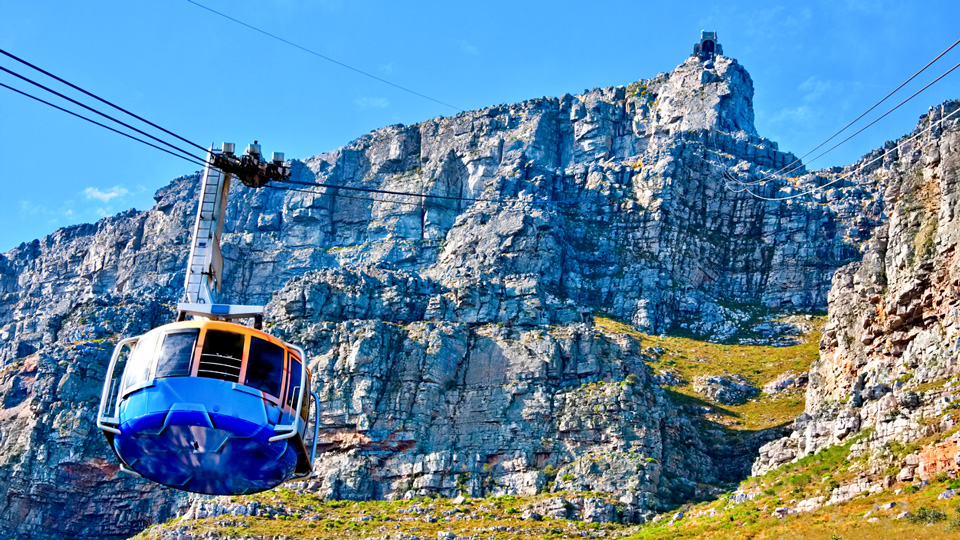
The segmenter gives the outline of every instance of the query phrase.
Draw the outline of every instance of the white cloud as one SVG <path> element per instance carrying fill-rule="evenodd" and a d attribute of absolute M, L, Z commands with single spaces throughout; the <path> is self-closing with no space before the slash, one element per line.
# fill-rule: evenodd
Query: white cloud
<path fill-rule="evenodd" d="M 805 105 L 801 105 L 796 107 L 783 108 L 770 118 L 770 123 L 776 125 L 781 124 L 794 125 L 807 123 L 816 119 L 818 115 L 812 107 Z"/>
<path fill-rule="evenodd" d="M 39 204 L 25 200 L 21 200 L 19 204 L 20 206 L 21 214 L 33 216 L 42 215 L 48 215 L 51 213 L 49 209 Z"/>
<path fill-rule="evenodd" d="M 114 198 L 121 197 L 129 193 L 128 190 L 119 186 L 115 186 L 106 191 L 102 191 L 96 188 L 89 187 L 84 190 L 84 193 L 88 199 L 96 199 L 105 203 Z"/>
<path fill-rule="evenodd" d="M 462 52 L 466 54 L 475 56 L 479 55 L 479 49 L 474 45 L 464 40 L 457 40 L 456 42 Z"/>
<path fill-rule="evenodd" d="M 819 101 L 834 85 L 830 82 L 821 80 L 814 76 L 807 79 L 798 87 L 798 91 L 802 93 L 802 100 L 808 103 Z"/>
<path fill-rule="evenodd" d="M 64 212 L 65 217 L 66 216 L 72 216 L 73 214 L 73 210 L 71 209 L 69 209 Z"/>
<path fill-rule="evenodd" d="M 354 103 L 361 109 L 387 108 L 390 104 L 389 100 L 385 98 L 362 97 L 355 100 Z"/>

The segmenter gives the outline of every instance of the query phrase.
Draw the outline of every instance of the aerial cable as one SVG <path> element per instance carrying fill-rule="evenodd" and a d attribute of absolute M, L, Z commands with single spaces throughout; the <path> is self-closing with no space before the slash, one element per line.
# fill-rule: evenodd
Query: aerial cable
<path fill-rule="evenodd" d="M 722 173 L 725 180 L 734 182 L 739 183 L 744 186 L 739 189 L 730 188 L 728 183 L 725 181 L 723 186 L 728 190 L 734 193 L 741 193 L 748 190 L 748 186 L 740 182 L 731 176 L 728 171 L 723 171 Z"/>
<path fill-rule="evenodd" d="M 264 187 L 278 190 L 304 193 L 318 195 L 328 195 L 333 197 L 357 200 L 364 200 L 383 203 L 387 203 L 408 206 L 422 207 L 423 203 L 394 201 L 369 197 L 362 197 L 339 194 L 340 193 L 334 194 L 326 192 L 319 192 L 307 189 L 296 188 L 279 186 L 271 184 L 266 184 Z"/>
<path fill-rule="evenodd" d="M 760 178 L 754 181 L 750 182 L 746 182 L 731 178 L 730 180 L 738 184 L 745 186 L 752 186 L 761 184 L 767 181 L 763 178 Z M 731 155 L 728 156 L 704 146 L 704 151 L 711 153 L 723 159 L 729 159 L 736 157 Z M 723 166 L 729 168 L 729 166 L 723 163 L 719 164 Z M 714 161 L 708 160 L 707 161 L 712 163 Z"/>
<path fill-rule="evenodd" d="M 197 158 L 189 152 L 172 144 L 111 116 L 84 104 L 25 76 L 19 74 L 0 65 L 0 70 L 31 84 L 96 114 L 108 119 L 136 132 L 182 153 L 192 158 Z"/>
<path fill-rule="evenodd" d="M 8 52 L 0 48 L 0 53 L 48 76 L 103 103 L 108 105 L 141 121 L 205 152 L 207 149 L 164 128 L 130 111 L 92 93 L 70 82 Z"/>
<path fill-rule="evenodd" d="M 936 79 L 929 83 L 919 90 L 880 116 L 857 131 L 828 149 L 822 152 L 810 160 L 808 163 L 812 162 L 846 142 L 873 125 L 909 101 L 928 88 L 959 67 L 960 63 L 958 63 L 945 72 Z M 799 169 L 800 165 L 783 173 L 788 174 Z"/>
<path fill-rule="evenodd" d="M 194 158 L 189 158 L 180 154 L 178 154 L 132 135 L 121 131 L 92 119 L 64 108 L 40 98 L 0 82 L 0 86 L 27 97 L 35 100 L 66 113 L 87 121 L 111 131 L 152 147 L 176 157 L 201 166 L 205 166 L 205 163 Z"/>
<path fill-rule="evenodd" d="M 805 154 L 797 158 L 776 172 L 780 173 L 803 160 L 802 159 L 808 156 L 823 146 L 846 130 L 869 113 L 919 75 L 948 52 L 960 43 L 959 39 L 942 52 L 936 57 L 902 83 L 896 88 L 857 117 L 835 133 Z M 791 172 L 800 167 L 796 167 L 787 172 Z"/>
<path fill-rule="evenodd" d="M 439 100 L 382 78 L 332 58 L 254 26 L 192 0 L 186 1 L 222 17 L 255 31 L 274 39 L 347 69 L 422 98 L 453 109 L 464 113 L 464 109 Z"/>
<path fill-rule="evenodd" d="M 281 182 L 299 185 L 324 188 L 339 189 L 369 193 L 373 193 L 402 196 L 473 202 L 511 203 L 512 202 L 537 204 L 538 203 L 561 203 L 564 201 L 545 201 L 499 198 L 476 198 L 452 196 L 407 192 L 378 189 L 338 185 L 332 184 L 322 184 L 286 179 Z"/>
<path fill-rule="evenodd" d="M 348 186 L 329 184 L 320 184 L 312 182 L 306 182 L 286 179 L 281 182 L 313 187 L 317 187 L 335 189 L 341 189 L 353 191 L 415 197 L 427 197 L 448 200 L 466 201 L 477 202 L 481 201 L 490 202 L 499 202 L 503 199 L 489 199 L 469 198 L 453 196 L 437 195 L 407 192 Z"/>
<path fill-rule="evenodd" d="M 328 184 L 321 184 L 291 180 L 286 180 L 282 182 L 312 187 L 383 194 L 390 195 L 474 202 L 483 202 L 506 203 L 515 202 L 537 204 L 562 204 L 567 201 L 542 201 L 515 199 L 470 198 L 396 191 Z M 206 161 L 191 155 L 181 149 L 173 147 L 187 155 L 179 154 L 157 145 L 78 113 L 67 109 L 43 99 L 0 82 L 0 86 L 61 111 L 133 140 L 141 143 L 201 167 L 215 165 Z M 19 77 L 46 90 L 124 125 L 129 126 L 106 115 L 47 88 L 24 77 Z M 379 199 L 354 197 L 346 195 L 338 194 L 339 197 L 407 205 L 420 205 L 420 203 L 412 203 Z M 317 194 L 315 191 L 269 185 L 266 187 Z M 16 75 L 1 66 L 0 69 Z M 171 146 L 163 141 L 158 141 Z"/>
<path fill-rule="evenodd" d="M 883 158 L 893 149 L 891 148 L 870 161 L 859 165 L 856 170 L 852 170 L 827 183 L 799 193 L 782 197 L 767 197 L 759 195 L 753 192 L 748 188 L 743 188 L 746 192 L 756 199 L 767 201 L 781 201 L 794 199 L 815 193 L 848 178 L 866 166 L 870 165 Z M 912 142 L 916 140 L 925 133 L 932 130 L 935 125 L 942 123 L 960 112 L 960 107 L 953 111 L 953 112 L 937 121 L 932 123 L 927 127 L 921 130 L 915 135 L 906 141 L 897 144 L 895 148 L 899 149 L 904 144 Z"/>

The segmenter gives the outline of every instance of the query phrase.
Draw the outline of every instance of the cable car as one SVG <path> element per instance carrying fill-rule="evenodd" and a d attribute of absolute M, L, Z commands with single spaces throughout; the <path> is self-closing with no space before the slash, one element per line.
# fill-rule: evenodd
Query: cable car
<path fill-rule="evenodd" d="M 163 325 L 141 336 L 121 341 L 116 347 L 107 372 L 98 419 L 98 423 L 123 467 L 157 483 L 188 491 L 210 494 L 246 494 L 272 488 L 284 481 L 309 475 L 317 441 L 317 395 L 309 390 L 310 373 L 305 364 L 303 350 L 253 328 L 230 322 L 190 320 Z M 313 444 L 309 452 L 305 444 L 310 396 L 315 400 Z"/>
<path fill-rule="evenodd" d="M 236 174 L 245 185 L 258 189 L 270 181 L 290 177 L 282 155 L 275 152 L 273 163 L 264 163 L 256 140 L 241 157 L 235 156 L 233 143 L 224 143 L 221 151 L 210 149 L 200 188 L 200 197 L 185 277 L 185 302 L 179 303 L 177 321 L 154 329 L 141 336 L 121 340 L 114 349 L 103 386 L 97 420 L 123 470 L 167 486 L 198 493 L 222 495 L 259 492 L 310 474 L 318 437 L 319 398 L 310 389 L 310 376 L 303 349 L 262 332 L 263 306 L 218 304 L 223 267 L 220 241 L 231 177 Z M 313 442 L 308 453 L 306 438 L 311 396 L 314 404 Z M 252 318 L 253 328 L 232 321 Z"/>

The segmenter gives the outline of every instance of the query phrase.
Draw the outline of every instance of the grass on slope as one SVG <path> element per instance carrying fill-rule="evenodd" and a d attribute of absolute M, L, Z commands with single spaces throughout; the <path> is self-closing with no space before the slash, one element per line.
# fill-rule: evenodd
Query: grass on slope
<path fill-rule="evenodd" d="M 881 492 L 859 496 L 846 503 L 824 506 L 814 512 L 798 513 L 779 518 L 772 515 L 775 508 L 795 506 L 798 501 L 820 496 L 827 500 L 834 488 L 856 477 L 857 462 L 848 460 L 849 449 L 854 442 L 865 437 L 865 432 L 841 445 L 827 448 L 816 454 L 786 465 L 759 478 L 750 478 L 742 483 L 741 491 L 757 495 L 755 499 L 737 504 L 727 495 L 716 501 L 688 507 L 685 518 L 672 524 L 663 521 L 642 526 L 628 537 L 635 540 L 696 539 L 701 540 L 735 538 L 757 539 L 840 540 L 939 538 L 960 539 L 960 497 L 939 500 L 939 495 L 948 489 L 960 488 L 960 481 L 941 476 L 928 485 L 914 484 L 901 484 Z M 914 517 L 896 519 L 904 511 L 910 512 Z"/>
<path fill-rule="evenodd" d="M 791 422 L 804 410 L 803 390 L 783 392 L 774 396 L 763 395 L 742 405 L 720 405 L 708 402 L 695 392 L 689 383 L 696 375 L 722 374 L 726 372 L 742 375 L 754 385 L 760 387 L 786 372 L 803 373 L 818 356 L 818 347 L 823 319 L 814 319 L 817 329 L 802 337 L 802 344 L 783 347 L 752 345 L 718 344 L 685 337 L 651 335 L 636 331 L 630 325 L 608 318 L 599 316 L 594 319 L 596 327 L 606 332 L 630 335 L 640 340 L 643 347 L 663 348 L 658 361 L 648 363 L 653 371 L 672 371 L 687 383 L 669 387 L 673 397 L 680 401 L 711 408 L 709 418 L 730 428 L 740 430 L 760 430 Z"/>
<path fill-rule="evenodd" d="M 912 539 L 960 539 L 960 505 L 956 502 L 936 498 L 946 488 L 941 484 L 934 484 L 916 491 L 909 489 L 897 496 L 891 491 L 864 497 L 842 504 L 827 506 L 813 512 L 790 515 L 783 518 L 773 517 L 774 502 L 771 497 L 764 497 L 736 505 L 730 505 L 727 499 L 691 508 L 688 512 L 689 517 L 672 524 L 664 522 L 642 526 L 627 538 L 638 540 L 692 539 L 713 540 L 737 538 L 752 539 L 839 540 Z M 914 519 L 895 519 L 904 510 L 914 514 Z M 885 504 L 896 503 L 893 508 L 886 509 Z"/>
<path fill-rule="evenodd" d="M 279 488 L 268 492 L 249 496 L 230 497 L 229 501 L 246 505 L 256 503 L 260 516 L 239 516 L 225 515 L 197 520 L 173 521 L 143 531 L 137 538 L 165 538 L 168 533 L 182 534 L 188 533 L 198 537 L 210 533 L 222 538 L 352 539 L 367 538 L 404 538 L 437 539 L 442 532 L 451 532 L 459 538 L 474 536 L 503 540 L 519 540 L 577 538 L 607 538 L 630 527 L 616 523 L 594 523 L 545 517 L 539 520 L 523 519 L 523 513 L 530 505 L 565 494 L 547 494 L 534 497 L 505 496 L 482 499 L 468 499 L 459 505 L 450 499 L 428 499 L 408 501 L 348 501 L 324 500 L 314 495 L 296 492 L 286 488 Z"/>

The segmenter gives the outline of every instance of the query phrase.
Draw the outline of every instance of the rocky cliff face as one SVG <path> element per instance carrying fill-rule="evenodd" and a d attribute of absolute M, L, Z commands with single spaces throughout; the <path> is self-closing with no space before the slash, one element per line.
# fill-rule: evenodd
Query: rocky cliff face
<path fill-rule="evenodd" d="M 711 70 L 692 58 L 670 73 L 622 87 L 493 107 L 417 124 L 382 128 L 338 150 L 293 163 L 297 180 L 482 199 L 474 202 L 313 190 L 233 190 L 228 209 L 226 299 L 238 303 L 267 303 L 277 335 L 305 345 L 323 397 L 323 447 L 310 489 L 333 497 L 360 498 L 467 491 L 473 494 L 528 492 L 555 487 L 616 492 L 637 516 L 710 491 L 710 485 L 740 476 L 762 437 L 738 442 L 732 452 L 671 404 L 651 381 L 635 340 L 602 336 L 591 328 L 591 312 L 602 311 L 652 332 L 678 329 L 722 340 L 755 328 L 770 311 L 824 309 L 833 270 L 859 257 L 858 248 L 882 219 L 884 183 L 857 177 L 813 197 L 779 202 L 756 199 L 744 187 L 769 197 L 787 195 L 827 182 L 827 176 L 766 177 L 795 158 L 754 132 L 750 75 L 733 60 L 720 56 Z M 180 290 L 198 179 L 179 177 L 157 194 L 155 207 L 60 231 L 6 253 L 0 261 L 0 488 L 0 532 L 15 536 L 106 536 L 130 534 L 180 511 L 187 501 L 178 493 L 120 476 L 94 421 L 99 389 L 113 342 L 170 320 Z M 833 384 L 824 374 L 816 387 Z"/>
<path fill-rule="evenodd" d="M 959 373 L 958 308 L 960 219 L 958 215 L 960 156 L 960 102 L 952 101 L 932 109 L 920 122 L 915 132 L 862 159 L 861 165 L 887 152 L 881 160 L 863 170 L 882 190 L 886 218 L 864 245 L 862 259 L 837 270 L 829 296 L 829 321 L 820 345 L 820 360 L 811 366 L 805 415 L 798 419 L 793 436 L 764 447 L 753 471 L 758 473 L 843 440 L 869 427 L 868 435 L 854 451 L 865 452 L 892 442 L 911 443 L 951 429 L 955 422 L 950 414 L 953 392 L 942 384 Z"/>

